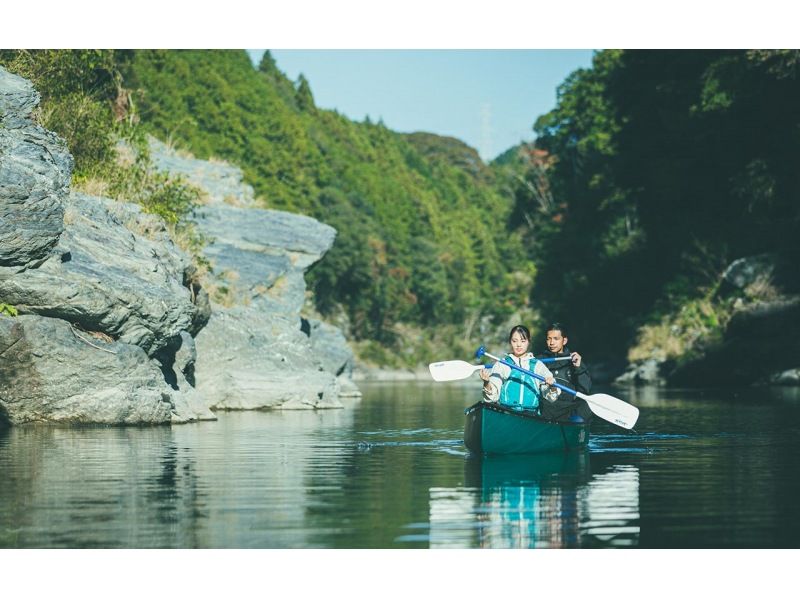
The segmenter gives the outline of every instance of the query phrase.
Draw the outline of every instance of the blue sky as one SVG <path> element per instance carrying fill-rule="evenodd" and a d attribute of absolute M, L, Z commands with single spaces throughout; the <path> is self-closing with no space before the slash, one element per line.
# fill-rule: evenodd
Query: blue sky
<path fill-rule="evenodd" d="M 574 70 L 591 66 L 592 50 L 271 50 L 279 69 L 294 81 L 302 72 L 310 84 L 317 106 L 336 110 L 354 120 L 361 121 L 368 115 L 374 122 L 381 118 L 387 127 L 400 132 L 425 131 L 458 138 L 478 150 L 484 160 L 492 159 L 517 143 L 534 139 L 532 125 L 536 118 L 555 107 L 557 86 Z M 251 56 L 257 63 L 264 50 L 249 50 Z"/>

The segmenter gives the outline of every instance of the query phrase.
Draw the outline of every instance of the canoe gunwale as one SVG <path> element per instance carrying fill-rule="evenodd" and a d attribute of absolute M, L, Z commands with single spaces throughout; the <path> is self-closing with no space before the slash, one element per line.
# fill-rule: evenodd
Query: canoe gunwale
<path fill-rule="evenodd" d="M 527 419 L 535 420 L 543 424 L 559 426 L 576 427 L 588 427 L 589 424 L 585 423 L 568 421 L 562 422 L 546 419 L 531 409 L 516 409 L 497 403 L 484 401 L 480 401 L 465 409 L 465 415 L 478 408 L 481 408 Z"/>

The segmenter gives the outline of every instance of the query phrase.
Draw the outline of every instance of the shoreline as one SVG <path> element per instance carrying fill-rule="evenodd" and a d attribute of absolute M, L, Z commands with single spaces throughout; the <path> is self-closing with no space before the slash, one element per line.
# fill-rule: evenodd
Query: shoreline
<path fill-rule="evenodd" d="M 362 382 L 387 381 L 432 381 L 429 371 L 426 369 L 411 370 L 407 369 L 395 369 L 366 366 L 362 364 L 356 364 L 352 373 L 352 380 L 357 383 Z"/>
<path fill-rule="evenodd" d="M 352 380 L 357 384 L 365 383 L 400 382 L 409 382 L 437 384 L 432 378 L 428 368 L 421 368 L 413 370 L 407 369 L 396 369 L 366 366 L 362 364 L 357 364 L 352 373 Z M 468 386 L 478 384 L 478 376 L 467 378 L 463 380 L 456 380 L 438 384 Z"/>

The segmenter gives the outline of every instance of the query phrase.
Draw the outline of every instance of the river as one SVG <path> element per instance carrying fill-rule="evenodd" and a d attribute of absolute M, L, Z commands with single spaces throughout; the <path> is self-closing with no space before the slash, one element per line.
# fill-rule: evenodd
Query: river
<path fill-rule="evenodd" d="M 593 424 L 589 449 L 585 453 L 493 458 L 471 457 L 462 443 L 464 410 L 476 397 L 475 384 L 362 383 L 363 397 L 338 410 L 277 412 L 220 412 L 218 421 L 168 427 L 82 427 L 22 426 L 0 430 L 0 547 L 129 548 L 579 548 L 751 548 L 800 546 L 800 509 L 797 458 L 800 453 L 800 389 L 705 390 L 599 389 L 636 404 L 642 411 L 635 431 L 625 431 L 600 420 Z"/>

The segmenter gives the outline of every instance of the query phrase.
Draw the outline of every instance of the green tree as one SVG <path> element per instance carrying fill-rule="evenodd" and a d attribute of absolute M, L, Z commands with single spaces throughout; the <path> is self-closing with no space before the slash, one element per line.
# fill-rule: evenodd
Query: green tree
<path fill-rule="evenodd" d="M 299 109 L 303 111 L 312 111 L 315 107 L 314 101 L 310 86 L 307 80 L 303 74 L 300 74 L 298 80 L 296 98 L 296 102 Z"/>

